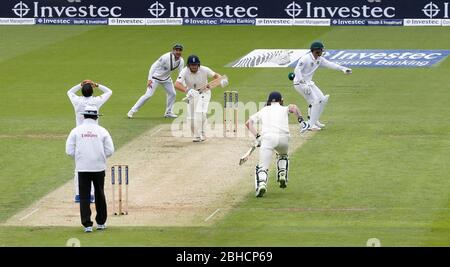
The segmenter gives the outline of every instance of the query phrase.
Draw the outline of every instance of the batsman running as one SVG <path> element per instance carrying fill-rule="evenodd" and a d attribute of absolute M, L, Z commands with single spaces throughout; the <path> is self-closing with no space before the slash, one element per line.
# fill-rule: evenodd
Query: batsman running
<path fill-rule="evenodd" d="M 275 91 L 270 93 L 267 101 L 267 105 L 259 111 L 250 117 L 246 124 L 246 126 L 249 130 L 256 138 L 255 145 L 260 147 L 259 154 L 259 161 L 255 171 L 255 183 L 256 197 L 261 197 L 267 192 L 269 166 L 270 167 L 273 151 L 277 151 L 277 178 L 280 188 L 286 188 L 288 181 L 288 169 L 289 165 L 288 150 L 290 134 L 288 116 L 290 113 L 295 114 L 302 129 L 309 126 L 304 120 L 300 111 L 296 105 L 292 104 L 283 107 L 283 99 L 281 94 Z M 258 132 L 255 126 L 259 121 L 261 124 L 261 133 Z"/>
<path fill-rule="evenodd" d="M 184 60 L 182 57 L 183 46 L 180 44 L 176 44 L 172 47 L 172 51 L 164 54 L 155 62 L 152 65 L 149 71 L 146 92 L 145 94 L 141 96 L 127 114 L 127 117 L 131 119 L 136 112 L 150 99 L 159 85 L 161 85 L 165 88 L 167 96 L 166 103 L 166 110 L 164 116 L 166 118 L 176 118 L 177 116 L 172 112 L 176 97 L 176 92 L 174 88 L 171 76 L 170 77 L 171 72 L 177 69 L 181 71 L 184 65 Z"/>
<path fill-rule="evenodd" d="M 195 55 L 190 55 L 187 60 L 187 66 L 181 72 L 175 84 L 176 89 L 186 93 L 188 104 L 187 119 L 191 126 L 191 132 L 193 136 L 193 142 L 201 142 L 206 140 L 206 135 L 205 130 L 207 122 L 207 115 L 208 107 L 211 97 L 211 92 L 208 87 L 208 78 L 219 79 L 222 87 L 226 86 L 229 82 L 225 79 L 220 79 L 223 77 L 206 66 L 201 66 L 199 57 Z"/>
<path fill-rule="evenodd" d="M 288 77 L 293 81 L 295 90 L 301 94 L 308 103 L 308 115 L 310 128 L 304 130 L 319 131 L 326 125 L 319 121 L 320 117 L 324 110 L 329 98 L 329 95 L 324 95 L 322 91 L 317 87 L 312 79 L 315 72 L 320 66 L 342 71 L 346 74 L 351 74 L 353 70 L 329 61 L 322 57 L 324 51 L 324 47 L 323 43 L 316 41 L 311 44 L 310 51 L 299 59 L 294 71 L 294 73 L 290 73 Z"/>

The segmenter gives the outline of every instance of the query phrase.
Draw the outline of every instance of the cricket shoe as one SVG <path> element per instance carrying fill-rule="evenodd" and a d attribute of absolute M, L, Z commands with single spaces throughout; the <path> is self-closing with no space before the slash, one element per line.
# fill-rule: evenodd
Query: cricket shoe
<path fill-rule="evenodd" d="M 164 116 L 164 118 L 177 118 L 178 116 L 172 113 L 166 113 Z"/>
<path fill-rule="evenodd" d="M 262 182 L 261 182 L 256 191 L 256 197 L 263 197 L 263 196 L 266 192 L 267 191 L 266 184 Z"/>
<path fill-rule="evenodd" d="M 93 228 L 91 227 L 85 227 L 84 230 L 85 233 L 91 233 L 93 230 Z"/>
<path fill-rule="evenodd" d="M 195 137 L 194 139 L 193 137 L 193 142 L 198 143 L 196 142 L 201 142 L 202 141 L 201 137 Z"/>
<path fill-rule="evenodd" d="M 317 121 L 315 125 L 321 128 L 325 128 L 323 127 L 327 126 L 319 121 Z"/>
<path fill-rule="evenodd" d="M 74 203 L 75 202 L 76 203 L 80 203 L 80 196 L 79 195 L 75 195 Z"/>
<path fill-rule="evenodd" d="M 134 118 L 133 117 L 134 112 L 130 110 L 127 114 L 127 117 L 130 119 Z"/>
<path fill-rule="evenodd" d="M 319 131 L 322 129 L 316 125 L 314 125 L 312 126 L 309 128 L 308 127 L 308 131 Z"/>
<path fill-rule="evenodd" d="M 280 188 L 284 188 L 283 189 L 287 187 L 287 182 L 286 175 L 284 171 L 281 171 L 278 176 L 278 180 Z"/>
<path fill-rule="evenodd" d="M 101 230 L 99 231 L 103 230 L 106 230 L 107 228 L 106 224 L 100 224 L 98 225 L 97 226 L 97 230 Z"/>

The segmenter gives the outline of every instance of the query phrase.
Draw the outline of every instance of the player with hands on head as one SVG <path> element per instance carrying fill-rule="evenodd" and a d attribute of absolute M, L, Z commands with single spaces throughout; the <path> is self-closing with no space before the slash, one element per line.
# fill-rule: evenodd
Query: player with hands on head
<path fill-rule="evenodd" d="M 110 98 L 112 94 L 112 90 L 105 86 L 92 81 L 92 80 L 87 79 L 76 85 L 67 91 L 67 94 L 74 108 L 76 117 L 76 126 L 80 125 L 84 120 L 84 116 L 80 114 L 84 111 L 86 106 L 94 106 L 100 109 L 103 104 Z M 95 87 L 99 89 L 104 93 L 99 96 L 93 96 Z M 78 96 L 76 93 L 81 90 L 82 96 Z"/>
<path fill-rule="evenodd" d="M 76 126 L 81 125 L 85 119 L 82 113 L 87 106 L 94 106 L 99 110 L 112 95 L 112 90 L 105 86 L 92 81 L 92 80 L 87 79 L 67 90 L 67 94 L 72 104 L 75 111 L 76 121 Z M 74 180 L 75 202 L 79 203 L 80 201 L 78 181 L 78 172 L 75 171 L 74 176 Z M 94 89 L 96 88 L 100 89 L 104 93 L 99 96 L 94 96 Z M 91 203 L 95 202 L 95 196 L 94 187 L 91 187 Z M 75 94 L 81 90 L 81 96 Z M 93 121 L 98 124 L 98 120 Z"/>

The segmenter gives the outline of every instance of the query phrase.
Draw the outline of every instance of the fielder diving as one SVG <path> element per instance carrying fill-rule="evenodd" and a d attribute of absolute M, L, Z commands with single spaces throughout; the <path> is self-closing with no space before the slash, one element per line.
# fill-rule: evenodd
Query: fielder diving
<path fill-rule="evenodd" d="M 324 45 L 320 42 L 313 42 L 310 47 L 310 51 L 299 59 L 294 71 L 294 73 L 289 73 L 288 78 L 293 81 L 295 90 L 301 94 L 307 102 L 309 106 L 308 107 L 309 128 L 304 130 L 317 131 L 322 129 L 325 125 L 319 121 L 320 117 L 324 110 L 329 98 L 329 95 L 324 95 L 322 91 L 317 87 L 312 79 L 315 72 L 320 66 L 342 71 L 346 74 L 352 74 L 352 69 L 339 65 L 324 58 L 321 56 L 324 52 Z"/>
<path fill-rule="evenodd" d="M 301 126 L 301 130 L 310 126 L 304 120 L 300 111 L 296 105 L 292 104 L 283 107 L 283 98 L 279 92 L 271 92 L 267 101 L 267 105 L 259 111 L 250 117 L 246 124 L 246 126 L 249 130 L 256 138 L 256 146 L 260 147 L 259 154 L 259 161 L 255 171 L 255 185 L 256 197 L 262 197 L 267 191 L 269 169 L 272 158 L 273 151 L 277 151 L 277 178 L 280 188 L 286 188 L 288 181 L 288 170 L 289 166 L 288 149 L 290 137 L 288 115 L 291 113 L 296 115 L 297 119 Z M 261 124 L 261 135 L 255 126 L 259 121 Z"/>
<path fill-rule="evenodd" d="M 172 112 L 176 97 L 176 92 L 174 88 L 171 76 L 170 77 L 171 72 L 177 69 L 181 71 L 184 65 L 184 60 L 182 57 L 183 46 L 180 44 L 176 44 L 172 47 L 172 51 L 164 54 L 156 61 L 152 65 L 149 71 L 146 92 L 145 94 L 141 96 L 127 114 L 127 117 L 131 119 L 136 112 L 150 99 L 159 85 L 161 85 L 165 88 L 167 97 L 166 100 L 166 110 L 164 116 L 166 118 L 176 118 L 177 116 Z"/>

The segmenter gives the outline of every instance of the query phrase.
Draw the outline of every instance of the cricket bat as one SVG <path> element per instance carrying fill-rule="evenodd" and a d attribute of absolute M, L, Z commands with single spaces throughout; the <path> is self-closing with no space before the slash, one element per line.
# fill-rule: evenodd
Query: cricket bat
<path fill-rule="evenodd" d="M 221 85 L 221 81 L 224 80 L 228 80 L 228 77 L 225 75 L 222 76 L 218 78 L 213 80 L 206 85 L 198 89 L 199 93 L 203 93 L 207 91 L 217 87 L 217 86 Z M 184 101 L 188 100 L 189 96 L 188 98 L 187 96 L 183 98 L 182 101 Z"/>
<path fill-rule="evenodd" d="M 249 157 L 253 152 L 256 148 L 258 146 L 254 145 L 240 158 L 239 166 L 240 165 L 241 165 L 247 161 Z"/>

